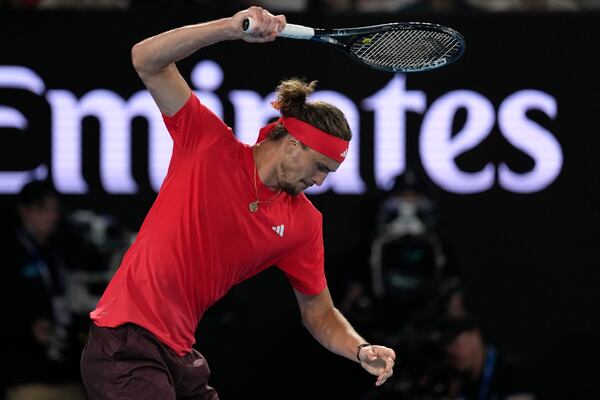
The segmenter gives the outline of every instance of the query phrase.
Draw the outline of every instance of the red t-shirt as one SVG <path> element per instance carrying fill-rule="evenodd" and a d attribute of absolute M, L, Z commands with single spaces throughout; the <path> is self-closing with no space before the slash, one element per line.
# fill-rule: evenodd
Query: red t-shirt
<path fill-rule="evenodd" d="M 252 147 L 239 142 L 228 127 L 192 94 L 185 106 L 172 117 L 163 117 L 174 142 L 173 153 L 167 174 L 155 202 L 147 215 L 133 244 L 125 255 L 121 265 L 112 279 L 94 311 L 89 314 L 97 326 L 114 327 L 130 322 L 144 327 L 180 355 L 191 351 L 195 330 L 203 313 L 234 285 L 247 279 L 270 266 L 277 265 L 286 275 L 295 289 L 306 294 L 319 294 L 325 287 L 322 217 L 305 195 L 291 196 L 283 192 L 270 203 L 260 203 L 257 213 L 250 213 L 248 204 L 256 200 Z M 256 182 L 260 200 L 270 199 L 275 194 L 257 178 Z"/>

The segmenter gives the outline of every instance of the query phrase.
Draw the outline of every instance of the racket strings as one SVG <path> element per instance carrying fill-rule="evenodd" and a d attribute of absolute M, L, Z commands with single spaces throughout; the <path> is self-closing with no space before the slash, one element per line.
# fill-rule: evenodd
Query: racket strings
<path fill-rule="evenodd" d="M 389 69 L 406 71 L 426 69 L 448 61 L 460 51 L 461 45 L 456 38 L 442 31 L 418 30 L 389 30 L 361 37 L 352 44 L 350 51 L 366 63 Z"/>

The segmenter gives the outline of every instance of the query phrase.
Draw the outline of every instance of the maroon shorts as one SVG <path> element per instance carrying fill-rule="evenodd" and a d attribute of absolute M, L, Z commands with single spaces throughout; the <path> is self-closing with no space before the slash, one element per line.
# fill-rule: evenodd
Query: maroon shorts
<path fill-rule="evenodd" d="M 101 328 L 92 323 L 87 341 L 81 357 L 81 374 L 90 400 L 147 399 L 173 400 L 178 399 L 219 400 L 216 391 L 207 384 L 210 373 L 207 363 L 203 356 L 195 350 L 183 356 L 179 356 L 172 350 L 163 344 L 148 331 L 134 324 L 127 324 L 114 328 Z"/>

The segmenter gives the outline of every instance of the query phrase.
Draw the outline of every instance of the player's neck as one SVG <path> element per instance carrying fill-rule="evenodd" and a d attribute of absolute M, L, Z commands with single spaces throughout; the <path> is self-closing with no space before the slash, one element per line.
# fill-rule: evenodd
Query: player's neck
<path fill-rule="evenodd" d="M 277 165 L 278 161 L 277 154 L 278 147 L 276 143 L 267 140 L 255 145 L 253 153 L 257 169 L 257 172 L 261 182 L 266 186 L 273 190 L 278 190 L 278 184 Z"/>

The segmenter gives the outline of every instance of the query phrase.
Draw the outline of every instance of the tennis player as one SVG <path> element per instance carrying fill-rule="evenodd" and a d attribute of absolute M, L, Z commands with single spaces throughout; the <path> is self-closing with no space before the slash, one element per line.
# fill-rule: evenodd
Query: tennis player
<path fill-rule="evenodd" d="M 234 285 L 273 265 L 285 272 L 294 289 L 304 324 L 315 338 L 328 349 L 358 363 L 376 377 L 376 385 L 381 385 L 392 375 L 395 355 L 392 349 L 367 343 L 333 305 L 325 278 L 321 215 L 301 191 L 314 184 L 319 185 L 344 162 L 351 136 L 347 121 L 339 109 L 324 102 L 307 103 L 306 98 L 315 88 L 315 84 L 294 80 L 281 82 L 274 105 L 283 117 L 261 130 L 257 144 L 251 147 L 238 141 L 227 126 L 200 102 L 180 75 L 174 63 L 204 47 L 221 41 L 238 39 L 259 43 L 273 41 L 286 24 L 284 15 L 275 16 L 258 7 L 252 7 L 229 18 L 172 30 L 147 39 L 132 48 L 133 65 L 159 107 L 174 144 L 170 166 L 162 187 L 136 238 L 91 316 L 93 320 L 81 363 L 83 380 L 91 399 L 218 399 L 216 391 L 208 385 L 209 371 L 206 361 L 193 347 L 195 330 L 203 313 Z M 242 24 L 246 17 L 253 17 L 257 27 L 250 33 L 243 33 Z"/>

